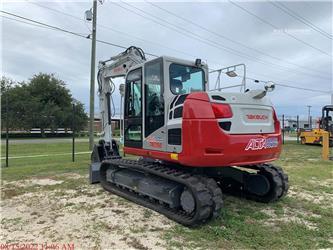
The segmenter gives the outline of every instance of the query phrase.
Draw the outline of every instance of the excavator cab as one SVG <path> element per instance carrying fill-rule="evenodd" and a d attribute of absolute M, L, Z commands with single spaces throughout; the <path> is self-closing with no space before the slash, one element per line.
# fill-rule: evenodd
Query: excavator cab
<path fill-rule="evenodd" d="M 202 92 L 206 91 L 208 69 L 206 65 L 202 64 L 195 64 L 195 62 L 181 60 L 164 56 L 144 63 L 132 68 L 127 74 L 125 82 L 124 125 L 124 146 L 129 148 L 146 149 L 165 151 L 167 150 L 167 124 L 169 117 L 180 116 L 181 110 L 174 110 L 175 114 L 168 112 L 170 108 L 169 105 L 174 97 L 180 95 L 187 95 L 191 93 L 200 91 Z"/>
<path fill-rule="evenodd" d="M 229 93 L 208 90 L 208 66 L 199 59 L 192 61 L 163 56 L 156 59 L 138 64 L 130 68 L 125 78 L 124 127 L 124 152 L 130 154 L 195 167 L 222 166 L 255 164 L 265 161 L 271 161 L 277 159 L 281 150 L 281 143 L 279 123 L 274 110 L 264 90 L 250 90 L 245 93 Z"/>
<path fill-rule="evenodd" d="M 332 119 L 333 115 L 333 105 L 327 105 L 322 108 L 322 117 L 320 123 L 320 128 L 328 132 L 329 132 L 331 137 L 333 136 L 333 123 Z"/>

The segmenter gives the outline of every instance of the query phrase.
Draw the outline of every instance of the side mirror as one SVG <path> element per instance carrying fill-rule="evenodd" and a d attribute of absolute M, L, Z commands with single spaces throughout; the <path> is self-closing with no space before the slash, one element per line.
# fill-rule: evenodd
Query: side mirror
<path fill-rule="evenodd" d="M 272 82 L 269 82 L 265 83 L 264 87 L 267 92 L 272 92 L 275 88 L 275 84 Z"/>
<path fill-rule="evenodd" d="M 125 94 L 125 83 L 124 85 L 123 83 L 119 85 L 119 91 L 121 96 L 123 97 Z"/>

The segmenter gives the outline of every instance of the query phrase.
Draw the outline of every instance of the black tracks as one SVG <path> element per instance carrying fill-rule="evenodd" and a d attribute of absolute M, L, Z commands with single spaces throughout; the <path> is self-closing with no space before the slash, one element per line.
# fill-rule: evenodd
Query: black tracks
<path fill-rule="evenodd" d="M 196 226 L 201 224 L 212 218 L 217 217 L 222 206 L 222 194 L 221 190 L 217 185 L 214 179 L 197 175 L 176 169 L 172 169 L 159 163 L 139 162 L 134 160 L 116 159 L 103 161 L 100 169 L 101 179 L 101 185 L 108 191 L 116 194 L 134 202 L 154 210 L 181 224 L 188 226 Z M 196 203 L 194 211 L 190 214 L 179 208 L 178 209 L 172 208 L 156 199 L 141 195 L 133 191 L 106 181 L 106 172 L 109 167 L 119 167 L 131 169 L 153 175 L 161 177 L 165 179 L 179 183 L 188 189 L 192 193 Z"/>
<path fill-rule="evenodd" d="M 258 170 L 257 174 L 265 176 L 270 184 L 270 188 L 268 192 L 264 195 L 257 195 L 249 192 L 244 189 L 244 184 L 229 179 L 225 179 L 221 178 L 221 187 L 223 192 L 242 197 L 248 199 L 257 201 L 265 203 L 274 202 L 278 200 L 286 195 L 289 188 L 288 177 L 283 171 L 280 167 L 269 164 L 263 164 L 261 165 L 257 165 L 256 168 Z"/>
<path fill-rule="evenodd" d="M 240 196 L 244 198 L 261 202 L 267 203 L 276 201 L 285 196 L 289 188 L 288 181 L 288 177 L 280 167 L 269 164 L 263 164 L 251 167 L 257 169 L 257 174 L 262 175 L 268 180 L 270 187 L 269 191 L 263 195 L 258 195 L 249 192 L 244 189 L 244 184 L 228 178 L 217 178 L 218 183 L 212 178 L 192 173 L 181 169 L 171 168 L 160 163 L 121 159 L 104 160 L 100 167 L 101 181 L 101 185 L 108 191 L 114 193 L 138 204 L 149 208 L 156 211 L 177 222 L 186 226 L 196 226 L 205 223 L 205 222 L 218 216 L 223 205 L 221 188 L 225 192 L 234 195 Z M 179 183 L 191 192 L 195 200 L 195 210 L 189 214 L 180 208 L 171 208 L 166 204 L 157 199 L 140 194 L 134 191 L 113 183 L 106 181 L 106 172 L 109 167 L 116 168 L 125 168 L 164 178 L 164 179 Z"/>

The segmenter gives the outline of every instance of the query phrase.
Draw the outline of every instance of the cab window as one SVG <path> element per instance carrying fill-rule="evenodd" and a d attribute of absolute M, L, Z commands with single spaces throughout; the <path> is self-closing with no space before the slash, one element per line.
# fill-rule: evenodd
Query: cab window
<path fill-rule="evenodd" d="M 172 93 L 176 95 L 185 94 L 187 94 L 193 92 L 203 91 L 205 90 L 204 85 L 204 73 L 203 69 L 196 67 L 183 65 L 172 63 L 169 68 L 170 82 L 170 88 Z"/>
<path fill-rule="evenodd" d="M 163 74 L 162 66 L 163 64 L 161 58 L 153 61 L 146 64 L 145 67 L 145 136 L 147 136 L 164 125 L 164 108 L 163 85 Z"/>
<path fill-rule="evenodd" d="M 140 117 L 141 115 L 141 83 L 142 79 L 141 74 L 141 69 L 137 69 L 129 73 L 127 77 L 126 84 L 126 88 L 128 89 L 126 99 L 126 109 L 125 115 L 129 117 Z"/>
<path fill-rule="evenodd" d="M 132 147 L 141 148 L 142 146 L 142 68 L 138 68 L 128 73 L 125 84 L 126 91 L 125 98 L 124 127 L 124 145 L 128 147 Z"/>

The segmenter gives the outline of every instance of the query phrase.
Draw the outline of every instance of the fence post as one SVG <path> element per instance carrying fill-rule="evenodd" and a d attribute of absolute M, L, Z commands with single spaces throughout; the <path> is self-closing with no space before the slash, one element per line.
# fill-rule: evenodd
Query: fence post
<path fill-rule="evenodd" d="M 322 159 L 325 160 L 329 160 L 329 132 L 325 131 L 323 132 L 322 133 Z"/>
<path fill-rule="evenodd" d="M 312 131 L 312 116 L 310 116 L 310 122 L 309 127 Z"/>
<path fill-rule="evenodd" d="M 72 162 L 75 162 L 75 104 L 72 104 Z"/>
<path fill-rule="evenodd" d="M 9 115 L 8 100 L 8 93 L 7 91 L 5 100 L 6 102 L 6 162 L 5 166 L 8 167 L 9 167 L 9 118 L 8 120 Z"/>
<path fill-rule="evenodd" d="M 297 115 L 297 143 L 299 143 L 299 115 Z"/>
<path fill-rule="evenodd" d="M 282 116 L 282 142 L 284 145 L 285 141 L 285 132 L 284 117 L 284 113 Z"/>

